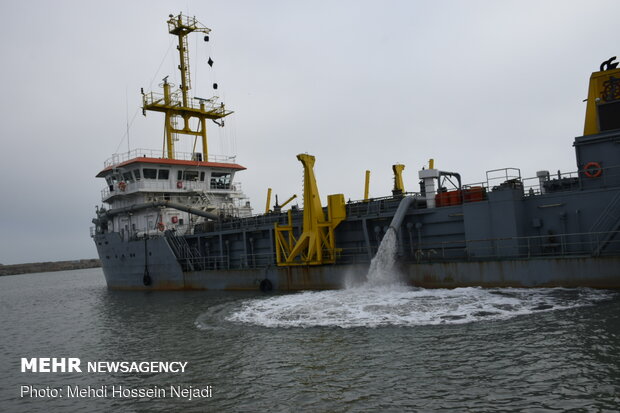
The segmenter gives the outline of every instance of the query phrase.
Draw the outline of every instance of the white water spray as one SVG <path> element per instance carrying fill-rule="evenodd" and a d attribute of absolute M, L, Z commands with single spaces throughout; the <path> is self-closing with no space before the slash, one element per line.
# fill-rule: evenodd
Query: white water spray
<path fill-rule="evenodd" d="M 368 273 L 366 286 L 374 287 L 385 286 L 389 286 L 402 284 L 396 265 L 396 255 L 398 242 L 396 230 L 392 227 L 389 227 L 384 236 L 379 246 L 376 256 L 372 259 Z"/>
<path fill-rule="evenodd" d="M 366 288 L 362 287 L 346 290 L 310 292 L 247 300 L 234 306 L 225 321 L 269 327 L 291 328 L 330 327 L 352 328 L 359 327 L 381 327 L 392 326 L 409 327 L 426 325 L 457 324 L 511 319 L 515 317 L 593 305 L 597 303 L 614 297 L 617 293 L 604 290 L 576 289 L 496 289 L 467 288 L 424 290 L 426 289 Z M 222 321 L 211 321 L 210 314 L 206 313 L 196 321 L 199 329 L 208 329 Z"/>

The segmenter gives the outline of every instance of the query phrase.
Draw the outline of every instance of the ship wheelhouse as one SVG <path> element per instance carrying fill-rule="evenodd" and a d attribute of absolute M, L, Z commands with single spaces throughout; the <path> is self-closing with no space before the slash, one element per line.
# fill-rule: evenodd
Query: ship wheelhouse
<path fill-rule="evenodd" d="M 203 160 L 200 153 L 190 154 L 177 154 L 175 160 L 158 156 L 151 151 L 138 149 L 126 154 L 114 156 L 105 163 L 105 168 L 96 176 L 105 179 L 106 185 L 101 193 L 103 202 L 109 205 L 107 227 L 109 231 L 120 232 L 122 239 L 156 234 L 166 230 L 172 230 L 182 233 L 191 233 L 196 225 L 204 221 L 208 218 L 178 208 L 201 211 L 222 217 L 243 217 L 250 216 L 252 211 L 248 201 L 242 191 L 240 183 L 234 181 L 236 172 L 247 169 L 236 163 L 234 157 L 211 157 L 208 162 Z M 116 215 L 115 211 L 123 211 Z"/>

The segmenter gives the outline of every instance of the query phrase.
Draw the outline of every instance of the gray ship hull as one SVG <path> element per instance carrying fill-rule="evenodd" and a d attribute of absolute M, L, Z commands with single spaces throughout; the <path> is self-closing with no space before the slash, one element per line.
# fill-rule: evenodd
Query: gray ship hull
<path fill-rule="evenodd" d="M 366 283 L 369 263 L 281 267 L 274 265 L 257 268 L 249 268 L 184 271 L 164 237 L 148 240 L 145 256 L 144 241 L 123 242 L 112 234 L 101 238 L 100 254 L 104 257 L 112 255 L 120 257 L 103 261 L 103 268 L 108 288 L 123 290 L 258 290 L 265 287 L 264 280 L 269 280 L 268 289 L 284 291 L 339 289 Z M 593 257 L 588 255 L 567 257 L 538 257 L 517 259 L 485 260 L 464 262 L 400 263 L 397 271 L 402 282 L 408 285 L 427 288 L 489 287 L 568 287 L 620 288 L 620 257 L 614 256 Z M 151 286 L 144 285 L 145 270 L 151 278 Z"/>

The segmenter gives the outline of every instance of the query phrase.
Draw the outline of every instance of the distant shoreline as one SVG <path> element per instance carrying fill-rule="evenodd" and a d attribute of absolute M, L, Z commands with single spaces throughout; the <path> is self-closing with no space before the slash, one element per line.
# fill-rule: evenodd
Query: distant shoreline
<path fill-rule="evenodd" d="M 93 268 L 101 267 L 101 263 L 99 259 L 83 259 L 81 260 L 60 261 L 52 262 L 47 262 L 31 263 L 8 265 L 0 265 L 0 276 L 14 275 L 31 273 L 44 272 L 64 271 L 71 270 Z"/>

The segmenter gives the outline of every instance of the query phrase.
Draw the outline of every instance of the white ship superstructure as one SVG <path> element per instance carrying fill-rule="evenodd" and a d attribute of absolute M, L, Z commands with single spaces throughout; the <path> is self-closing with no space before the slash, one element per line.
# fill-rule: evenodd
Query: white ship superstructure
<path fill-rule="evenodd" d="M 250 203 L 241 190 L 241 184 L 234 181 L 235 173 L 246 168 L 234 162 L 234 157 L 213 157 L 209 162 L 201 160 L 200 153 L 188 154 L 177 154 L 176 159 L 169 159 L 152 151 L 139 149 L 106 161 L 106 167 L 96 176 L 105 178 L 107 186 L 102 190 L 102 200 L 110 206 L 106 214 L 108 221 L 103 223 L 109 231 L 119 232 L 122 238 L 152 235 L 167 230 L 174 230 L 180 235 L 191 234 L 196 225 L 206 221 L 205 216 L 234 217 L 246 217 L 251 215 Z M 188 212 L 189 209 L 205 212 L 204 216 Z"/>

